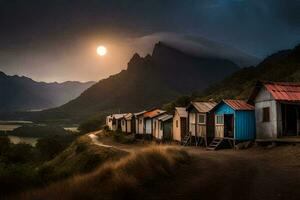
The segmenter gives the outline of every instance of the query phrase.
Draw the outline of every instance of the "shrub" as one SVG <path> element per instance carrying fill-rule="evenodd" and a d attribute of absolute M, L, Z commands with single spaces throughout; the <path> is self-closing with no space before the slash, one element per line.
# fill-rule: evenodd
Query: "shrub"
<path fill-rule="evenodd" d="M 6 160 L 7 158 L 7 162 L 14 163 L 24 163 L 32 161 L 36 156 L 35 157 L 34 147 L 31 146 L 31 145 L 23 143 L 19 143 L 19 144 L 12 145 L 8 152 L 5 155 Z"/>
<path fill-rule="evenodd" d="M 2 156 L 2 155 L 7 153 L 9 150 L 11 143 L 10 144 L 10 139 L 6 136 L 1 136 L 0 139 L 0 156 Z"/>
<path fill-rule="evenodd" d="M 45 138 L 39 139 L 36 145 L 37 150 L 40 152 L 42 157 L 44 157 L 45 160 L 51 159 L 60 152 L 64 149 L 64 146 L 60 140 L 56 137 L 52 137 L 50 138 Z"/>
<path fill-rule="evenodd" d="M 102 121 L 97 119 L 91 119 L 89 120 L 84 122 L 80 124 L 79 128 L 78 128 L 81 133 L 86 133 L 94 131 L 101 129 L 102 125 Z"/>
<path fill-rule="evenodd" d="M 110 131 L 109 126 L 105 125 L 104 124 L 103 129 L 105 132 L 109 132 Z"/>
<path fill-rule="evenodd" d="M 133 143 L 135 142 L 135 138 L 133 134 L 129 135 L 124 133 L 119 130 L 111 132 L 114 140 L 117 142 L 127 144 Z"/>

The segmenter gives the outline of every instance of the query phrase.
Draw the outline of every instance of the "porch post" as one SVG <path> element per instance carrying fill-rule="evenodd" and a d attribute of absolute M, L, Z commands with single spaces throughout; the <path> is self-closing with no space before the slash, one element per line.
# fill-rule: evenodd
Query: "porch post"
<path fill-rule="evenodd" d="M 197 137 L 197 133 L 198 119 L 198 114 L 196 111 L 195 116 L 195 140 L 196 146 L 198 146 Z"/>
<path fill-rule="evenodd" d="M 299 136 L 299 131 L 300 129 L 299 124 L 298 120 L 299 122 L 299 110 L 297 106 L 296 108 L 296 116 L 297 120 L 296 118 L 297 128 L 297 136 Z"/>

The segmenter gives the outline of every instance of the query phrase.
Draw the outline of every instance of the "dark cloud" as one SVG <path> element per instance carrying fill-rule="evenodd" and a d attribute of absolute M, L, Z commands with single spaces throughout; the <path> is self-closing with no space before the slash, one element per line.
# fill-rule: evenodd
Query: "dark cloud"
<path fill-rule="evenodd" d="M 43 52 L 43 55 L 51 56 L 59 49 L 63 49 L 68 56 L 80 42 L 84 41 L 88 38 L 127 38 L 138 37 L 158 32 L 170 32 L 191 34 L 203 36 L 213 40 L 225 43 L 233 46 L 257 57 L 263 57 L 277 50 L 294 46 L 300 41 L 300 0 L 190 0 L 72 0 L 0 0 L 0 70 L 21 64 L 21 58 L 27 57 L 32 53 Z M 13 57 L 15 61 L 9 61 Z M 30 69 L 34 70 L 34 65 Z"/>

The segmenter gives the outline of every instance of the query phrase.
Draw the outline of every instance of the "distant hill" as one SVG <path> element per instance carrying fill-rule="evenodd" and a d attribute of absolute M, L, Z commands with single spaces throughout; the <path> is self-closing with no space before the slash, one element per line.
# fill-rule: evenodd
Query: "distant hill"
<path fill-rule="evenodd" d="M 164 106 L 169 110 L 173 109 L 176 106 L 185 106 L 186 102 L 185 99 L 212 100 L 218 101 L 222 99 L 243 99 L 247 100 L 255 84 L 258 80 L 267 81 L 300 82 L 300 44 L 293 49 L 280 51 L 268 57 L 255 67 L 250 67 L 241 69 L 226 78 L 218 83 L 213 85 L 204 91 L 197 94 L 193 96 L 186 97 L 182 97 L 170 103 Z"/>
<path fill-rule="evenodd" d="M 79 97 L 60 107 L 48 110 L 40 113 L 39 118 L 62 118 L 80 120 L 95 114 L 99 114 L 104 115 L 111 112 L 119 112 L 136 111 L 147 108 L 161 105 L 181 95 L 188 94 L 194 91 L 202 91 L 212 84 L 218 82 L 239 69 L 239 66 L 229 60 L 218 58 L 191 55 L 169 46 L 159 41 L 155 46 L 152 55 L 148 55 L 143 58 L 136 53 L 129 62 L 127 70 L 124 70 L 119 73 L 108 78 L 100 81 L 82 93 Z"/>
<path fill-rule="evenodd" d="M 218 100 L 228 98 L 247 99 L 249 96 L 257 80 L 269 81 L 296 82 L 300 82 L 300 44 L 293 49 L 289 50 L 284 50 L 276 53 L 268 57 L 255 67 L 244 68 L 228 77 L 221 82 L 213 86 L 204 92 L 201 96 L 201 98 Z"/>
<path fill-rule="evenodd" d="M 85 83 L 70 81 L 62 83 L 53 83 L 37 82 L 29 78 L 22 76 L 10 76 L 0 71 L 0 112 L 23 111 L 44 109 L 59 106 L 77 97 L 86 89 L 91 86 L 95 82 L 87 82 Z"/>

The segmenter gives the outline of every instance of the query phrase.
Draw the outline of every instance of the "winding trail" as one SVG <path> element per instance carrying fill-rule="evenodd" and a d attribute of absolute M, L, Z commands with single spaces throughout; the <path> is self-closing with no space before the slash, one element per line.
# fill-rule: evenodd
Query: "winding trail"
<path fill-rule="evenodd" d="M 109 148 L 116 148 L 116 147 L 108 145 L 106 145 L 99 141 L 99 137 L 95 134 L 101 133 L 101 131 L 96 131 L 98 132 L 93 132 L 88 134 L 88 135 L 91 139 L 94 144 L 98 146 Z"/>
<path fill-rule="evenodd" d="M 93 143 L 94 144 L 98 146 L 108 148 L 112 148 L 124 151 L 130 153 L 136 151 L 132 149 L 127 147 L 127 145 L 117 144 L 119 143 L 114 143 L 110 141 L 107 141 L 103 138 L 99 139 L 101 138 L 97 135 L 101 135 L 102 131 L 103 130 L 98 130 L 100 131 L 91 132 L 87 134 L 91 139 Z"/>

